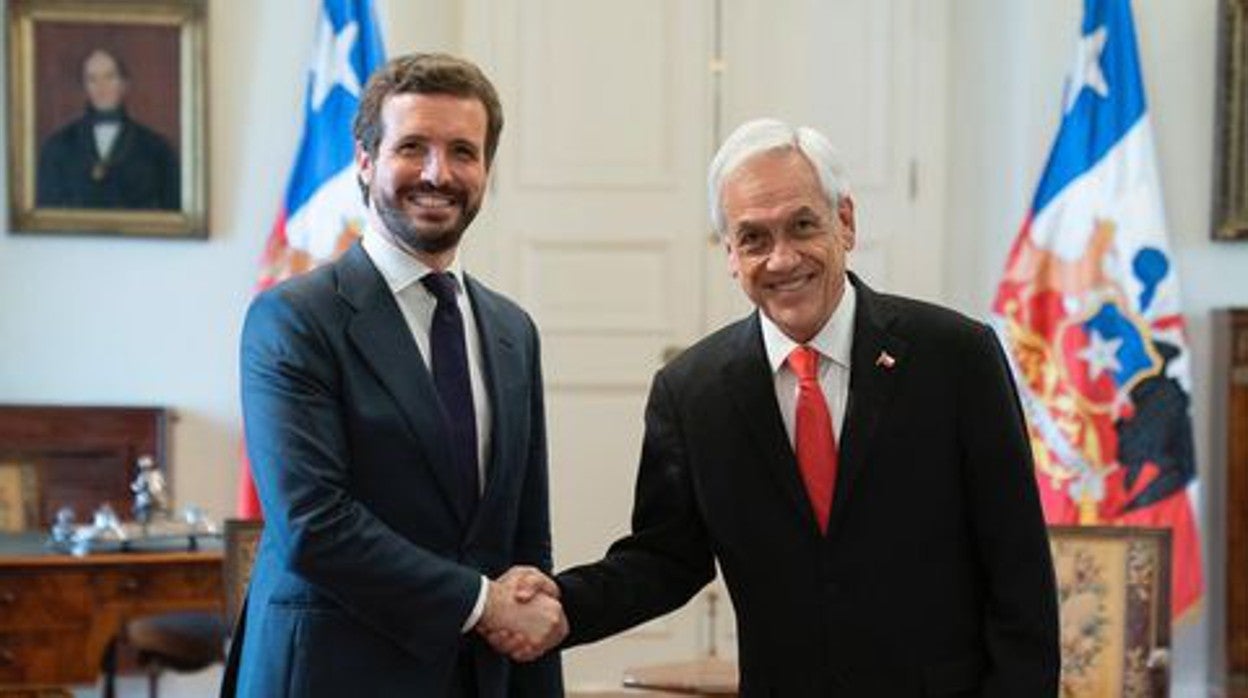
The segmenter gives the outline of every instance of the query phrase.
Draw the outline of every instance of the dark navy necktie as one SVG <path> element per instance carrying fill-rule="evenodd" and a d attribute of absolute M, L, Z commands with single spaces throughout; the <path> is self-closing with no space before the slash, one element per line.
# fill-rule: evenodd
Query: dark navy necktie
<path fill-rule="evenodd" d="M 456 281 L 450 273 L 431 272 L 420 279 L 437 301 L 430 332 L 431 370 L 436 388 L 449 422 L 450 444 L 458 476 L 459 490 L 455 494 L 463 511 L 470 513 L 474 510 L 479 496 L 477 433 L 463 318 L 456 299 Z"/>

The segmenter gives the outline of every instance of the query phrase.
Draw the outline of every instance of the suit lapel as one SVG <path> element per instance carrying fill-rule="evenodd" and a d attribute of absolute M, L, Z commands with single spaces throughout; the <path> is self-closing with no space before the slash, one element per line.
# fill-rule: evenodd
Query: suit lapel
<path fill-rule="evenodd" d="M 490 451 L 487 455 L 483 495 L 469 533 L 470 538 L 482 524 L 486 512 L 502 510 L 501 504 L 495 501 L 509 490 L 506 484 L 516 467 L 515 456 L 526 457 L 507 445 L 522 442 L 518 431 L 527 428 L 516 413 L 518 408 L 527 403 L 525 378 L 530 372 L 518 347 L 518 341 L 503 321 L 503 316 L 496 299 L 473 278 L 465 275 L 466 287 L 471 299 L 482 352 L 484 381 L 489 398 L 491 417 Z"/>
<path fill-rule="evenodd" d="M 356 242 L 337 262 L 339 293 L 357 311 L 349 321 L 347 331 L 349 338 L 368 366 L 399 407 L 443 493 L 462 524 L 467 522 L 468 512 L 454 503 L 457 477 L 449 448 L 447 418 L 440 406 L 432 379 L 394 297 L 360 245 Z"/>
<path fill-rule="evenodd" d="M 765 468 L 812 533 L 817 531 L 815 519 L 802 481 L 794 452 L 788 438 L 776 400 L 774 378 L 770 370 L 762 338 L 757 311 L 738 325 L 739 334 L 736 345 L 724 367 L 725 383 L 752 439 L 761 451 L 761 458 L 755 459 L 759 466 Z"/>
<path fill-rule="evenodd" d="M 894 319 L 892 311 L 878 295 L 851 273 L 850 279 L 858 293 L 851 358 L 849 394 L 839 447 L 837 484 L 827 537 L 832 538 L 844 517 L 847 502 L 853 494 L 856 482 L 867 464 L 866 458 L 886 407 L 895 391 L 897 376 L 905 367 L 906 344 L 903 340 L 889 333 L 888 328 Z"/>

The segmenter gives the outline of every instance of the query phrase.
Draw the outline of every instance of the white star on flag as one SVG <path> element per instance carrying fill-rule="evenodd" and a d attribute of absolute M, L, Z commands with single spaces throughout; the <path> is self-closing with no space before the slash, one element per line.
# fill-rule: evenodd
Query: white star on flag
<path fill-rule="evenodd" d="M 358 97 L 361 90 L 360 80 L 351 63 L 351 52 L 359 32 L 359 27 L 356 21 L 349 22 L 335 35 L 329 17 L 324 17 L 320 26 L 316 40 L 317 50 L 313 67 L 313 81 L 311 98 L 313 111 L 319 110 L 335 85 L 340 85 L 351 94 Z"/>
<path fill-rule="evenodd" d="M 1069 77 L 1064 113 L 1070 111 L 1085 87 L 1090 89 L 1103 99 L 1109 96 L 1109 88 L 1100 65 L 1100 60 L 1109 33 L 1104 25 L 1089 34 L 1082 36 L 1077 48 L 1075 64 Z"/>
<path fill-rule="evenodd" d="M 1106 339 L 1094 330 L 1090 333 L 1088 346 L 1078 353 L 1078 356 L 1087 362 L 1089 375 L 1092 380 L 1098 379 L 1101 373 L 1105 371 L 1116 372 L 1121 370 L 1121 365 L 1117 357 L 1117 353 L 1122 344 L 1122 337 Z"/>

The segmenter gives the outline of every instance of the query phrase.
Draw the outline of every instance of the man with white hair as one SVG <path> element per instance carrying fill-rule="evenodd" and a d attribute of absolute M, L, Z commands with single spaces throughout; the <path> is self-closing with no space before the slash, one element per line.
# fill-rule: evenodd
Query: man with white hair
<path fill-rule="evenodd" d="M 835 151 L 821 134 L 771 119 L 745 123 L 728 138 L 709 167 L 711 220 L 726 248 L 729 269 L 758 311 L 702 340 L 657 373 L 649 397 L 631 533 L 615 543 L 602 561 L 566 571 L 556 577 L 571 631 L 567 644 L 589 643 L 680 607 L 713 578 L 718 561 L 737 612 L 741 696 L 1056 696 L 1059 670 L 1055 584 L 1022 411 L 1002 352 L 989 327 L 941 307 L 875 292 L 845 267 L 855 240 L 854 203 Z M 520 653 L 535 650 L 503 635 L 494 641 Z"/>

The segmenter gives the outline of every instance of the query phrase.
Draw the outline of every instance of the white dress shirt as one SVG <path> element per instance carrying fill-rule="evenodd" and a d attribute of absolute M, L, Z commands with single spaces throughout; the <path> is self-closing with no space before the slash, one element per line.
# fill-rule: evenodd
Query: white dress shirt
<path fill-rule="evenodd" d="M 819 381 L 829 409 L 834 433 L 839 448 L 843 421 L 848 398 L 850 375 L 850 365 L 856 304 L 856 291 L 847 279 L 842 297 L 829 320 L 806 345 L 816 350 L 819 356 Z M 762 337 L 773 379 L 777 401 L 791 445 L 795 447 L 795 417 L 798 392 L 798 378 L 787 363 L 788 356 L 799 344 L 790 338 L 764 313 L 759 313 Z"/>
<path fill-rule="evenodd" d="M 431 370 L 431 327 L 437 300 L 421 281 L 432 269 L 397 246 L 387 238 L 366 226 L 364 231 L 362 247 L 387 284 L 415 341 L 427 369 Z M 457 303 L 463 318 L 469 374 L 476 424 L 478 463 L 478 482 L 482 492 L 485 485 L 487 459 L 490 452 L 491 419 L 490 402 L 484 379 L 481 341 L 470 299 L 465 287 L 462 267 L 456 258 L 446 270 L 455 278 Z M 482 575 L 482 584 L 475 606 L 463 627 L 464 633 L 473 628 L 484 611 L 488 579 Z"/>

